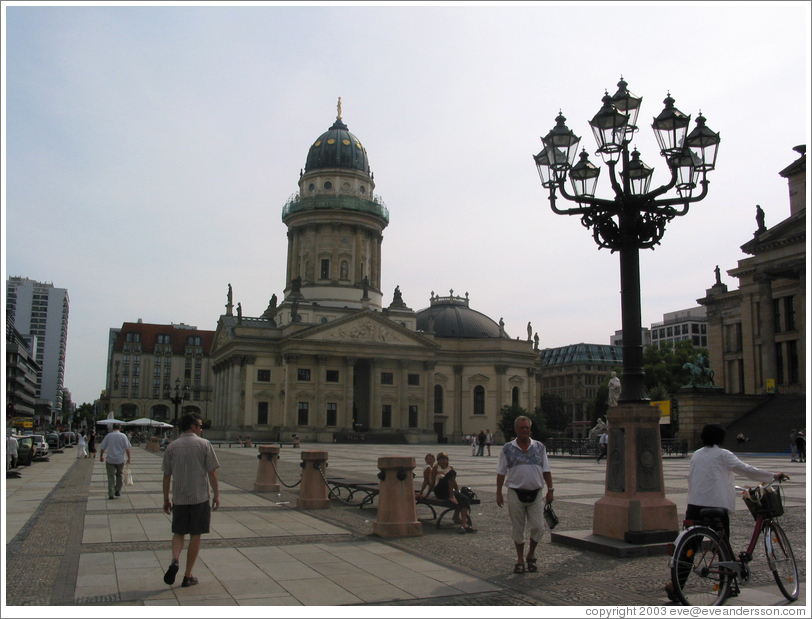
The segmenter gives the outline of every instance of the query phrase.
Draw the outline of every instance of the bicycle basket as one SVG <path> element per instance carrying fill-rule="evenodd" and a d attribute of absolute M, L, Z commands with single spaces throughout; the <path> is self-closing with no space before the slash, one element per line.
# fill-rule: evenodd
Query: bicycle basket
<path fill-rule="evenodd" d="M 759 516 L 763 516 L 771 518 L 776 518 L 782 516 L 784 512 L 782 496 L 782 491 L 779 485 L 777 490 L 772 488 L 762 489 L 756 492 L 746 492 L 743 497 L 746 505 L 755 519 Z M 760 498 L 756 498 L 760 495 Z"/>

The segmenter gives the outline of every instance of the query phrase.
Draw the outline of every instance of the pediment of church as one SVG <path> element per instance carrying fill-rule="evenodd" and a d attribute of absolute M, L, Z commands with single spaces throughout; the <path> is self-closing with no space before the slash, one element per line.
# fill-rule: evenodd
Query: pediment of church
<path fill-rule="evenodd" d="M 373 345 L 387 345 L 408 346 L 424 348 L 435 348 L 439 346 L 429 339 L 381 316 L 374 312 L 366 311 L 323 325 L 298 332 L 290 338 L 294 340 L 328 342 L 339 343 L 355 343 Z"/>
<path fill-rule="evenodd" d="M 525 379 L 522 377 L 518 375 L 514 375 L 509 378 L 509 383 L 514 385 L 517 384 L 519 385 L 524 383 Z"/>
<path fill-rule="evenodd" d="M 473 384 L 478 383 L 485 383 L 489 381 L 491 377 L 481 374 L 476 374 L 468 378 L 469 383 Z"/>

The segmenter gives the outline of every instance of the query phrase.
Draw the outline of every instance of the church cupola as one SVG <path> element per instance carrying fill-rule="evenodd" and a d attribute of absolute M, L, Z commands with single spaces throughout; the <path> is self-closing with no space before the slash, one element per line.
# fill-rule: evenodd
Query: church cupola
<path fill-rule="evenodd" d="M 375 185 L 366 150 L 359 139 L 349 131 L 341 116 L 341 101 L 339 97 L 337 118 L 331 127 L 314 141 L 308 152 L 304 170 L 300 175 L 298 192 L 291 196 L 283 208 L 282 219 L 289 229 L 287 277 L 285 294 L 295 293 L 306 301 L 325 306 L 381 309 L 381 253 L 382 231 L 388 225 L 389 213 L 382 200 L 374 194 Z"/>

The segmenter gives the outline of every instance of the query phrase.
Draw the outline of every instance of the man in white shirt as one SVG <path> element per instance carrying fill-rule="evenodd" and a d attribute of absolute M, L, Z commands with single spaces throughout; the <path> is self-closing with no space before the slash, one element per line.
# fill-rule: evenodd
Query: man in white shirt
<path fill-rule="evenodd" d="M 113 424 L 113 430 L 105 436 L 100 446 L 100 462 L 105 463 L 105 451 L 108 452 L 106 467 L 108 486 L 108 499 L 113 499 L 120 496 L 120 492 L 123 485 L 123 473 L 124 463 L 129 464 L 131 459 L 130 449 L 131 447 L 130 443 L 126 436 L 120 432 L 121 424 Z"/>
<path fill-rule="evenodd" d="M 9 434 L 7 438 L 7 470 L 17 467 L 18 451 L 18 442 L 13 435 Z"/>
<path fill-rule="evenodd" d="M 553 483 L 545 446 L 541 442 L 530 439 L 532 422 L 527 416 L 518 416 L 514 422 L 517 438 L 502 447 L 497 465 L 497 486 L 496 503 L 501 508 L 504 502 L 502 490 L 503 484 L 508 490 L 508 504 L 514 542 L 518 559 L 513 573 L 524 573 L 526 564 L 528 572 L 537 572 L 535 549 L 543 534 L 544 519 L 543 514 L 544 504 L 553 502 Z M 525 529 L 526 522 L 530 528 L 528 553 L 526 559 L 523 554 Z M 546 485 L 546 497 L 543 492 Z"/>

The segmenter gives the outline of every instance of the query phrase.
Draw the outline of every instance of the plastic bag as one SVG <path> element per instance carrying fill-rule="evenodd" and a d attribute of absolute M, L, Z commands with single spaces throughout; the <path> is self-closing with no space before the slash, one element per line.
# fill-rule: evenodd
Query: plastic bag
<path fill-rule="evenodd" d="M 125 468 L 124 475 L 124 484 L 127 486 L 132 486 L 134 482 L 133 483 L 133 478 L 130 469 L 129 464 L 127 464 Z"/>

